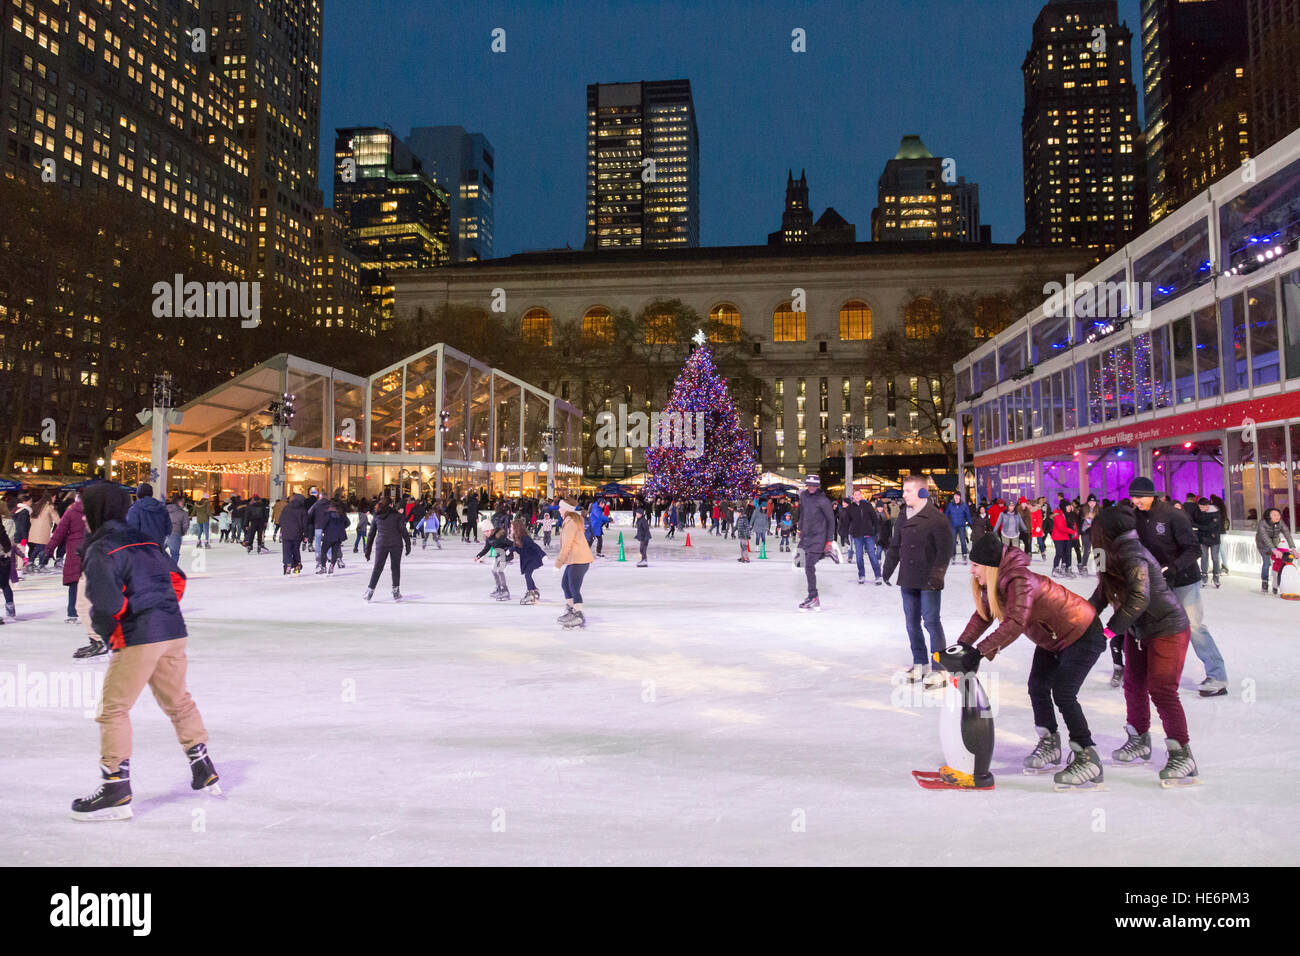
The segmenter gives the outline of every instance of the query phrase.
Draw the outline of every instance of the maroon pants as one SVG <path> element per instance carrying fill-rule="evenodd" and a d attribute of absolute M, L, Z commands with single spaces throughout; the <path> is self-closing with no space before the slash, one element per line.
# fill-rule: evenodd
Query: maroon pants
<path fill-rule="evenodd" d="M 1190 638 L 1190 629 L 1177 634 L 1144 641 L 1139 645 L 1130 634 L 1125 639 L 1125 668 L 1123 681 L 1128 721 L 1139 734 L 1148 732 L 1151 723 L 1150 704 L 1154 703 L 1166 736 L 1185 746 L 1189 743 L 1186 717 L 1179 696 L 1178 687 Z"/>

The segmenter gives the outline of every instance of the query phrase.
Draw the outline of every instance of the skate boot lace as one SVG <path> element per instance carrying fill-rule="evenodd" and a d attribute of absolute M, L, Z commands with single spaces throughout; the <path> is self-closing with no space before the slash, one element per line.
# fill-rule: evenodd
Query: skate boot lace
<path fill-rule="evenodd" d="M 1043 764 L 1051 762 L 1053 758 L 1059 757 L 1059 745 L 1054 741 L 1052 735 L 1040 737 L 1038 743 L 1029 756 L 1029 761 L 1037 761 Z"/>
<path fill-rule="evenodd" d="M 1149 750 L 1149 741 L 1146 734 L 1130 736 L 1126 743 L 1118 751 L 1127 756 L 1136 757 L 1141 756 L 1144 750 Z"/>
<path fill-rule="evenodd" d="M 1062 773 L 1062 777 L 1064 781 L 1073 783 L 1078 782 L 1087 782 L 1097 776 L 1098 766 L 1086 758 L 1084 752 L 1076 752 L 1072 750 L 1066 767 Z"/>
<path fill-rule="evenodd" d="M 1175 776 L 1180 777 L 1189 775 L 1195 767 L 1194 760 L 1186 749 L 1170 755 L 1164 774 L 1166 776 Z"/>

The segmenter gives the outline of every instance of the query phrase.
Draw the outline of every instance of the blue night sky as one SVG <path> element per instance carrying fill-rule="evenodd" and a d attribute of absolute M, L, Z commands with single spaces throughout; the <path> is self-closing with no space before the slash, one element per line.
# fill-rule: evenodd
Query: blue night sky
<path fill-rule="evenodd" d="M 833 205 L 868 240 L 877 179 L 904 134 L 918 133 L 934 155 L 955 157 L 959 174 L 980 184 L 983 222 L 991 224 L 994 242 L 1013 242 L 1024 228 L 1020 124 L 1023 107 L 1022 63 L 1042 0 L 861 0 L 857 2 L 536 2 L 455 4 L 424 0 L 325 0 L 321 183 L 329 202 L 335 127 L 388 124 L 403 138 L 412 126 L 455 124 L 486 135 L 496 151 L 495 255 L 584 243 L 586 87 L 589 83 L 684 78 L 691 80 L 700 138 L 702 245 L 762 244 L 780 224 L 787 167 L 806 168 L 814 215 Z M 1119 8 L 1140 53 L 1139 0 L 1120 0 Z M 791 53 L 791 30 L 806 30 L 808 53 Z M 491 30 L 507 30 L 507 52 L 490 52 Z"/>

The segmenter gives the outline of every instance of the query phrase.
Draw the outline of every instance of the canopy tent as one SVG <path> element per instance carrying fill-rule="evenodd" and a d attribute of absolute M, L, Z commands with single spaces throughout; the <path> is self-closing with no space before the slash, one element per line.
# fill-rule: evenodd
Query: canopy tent
<path fill-rule="evenodd" d="M 609 482 L 599 488 L 599 493 L 603 495 L 625 497 L 629 497 L 638 493 L 639 489 L 613 482 Z"/>
<path fill-rule="evenodd" d="M 797 488 L 802 486 L 805 476 L 801 474 L 785 474 L 773 471 L 766 471 L 757 476 L 756 483 L 760 488 L 770 484 L 786 484 Z"/>
<path fill-rule="evenodd" d="M 760 486 L 759 491 L 760 496 L 766 496 L 783 495 L 795 493 L 799 491 L 799 486 L 783 482 L 775 482 Z"/>

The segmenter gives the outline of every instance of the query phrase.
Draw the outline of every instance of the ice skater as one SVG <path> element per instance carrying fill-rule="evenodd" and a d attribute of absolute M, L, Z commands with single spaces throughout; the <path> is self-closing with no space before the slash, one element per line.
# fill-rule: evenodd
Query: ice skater
<path fill-rule="evenodd" d="M 1197 781 L 1198 769 L 1190 748 L 1187 721 L 1177 689 L 1190 639 L 1191 627 L 1187 613 L 1166 580 L 1156 559 L 1139 541 L 1136 516 L 1129 506 L 1104 507 L 1091 527 L 1093 546 L 1105 559 L 1098 574 L 1098 585 L 1089 602 L 1100 613 L 1109 605 L 1113 612 L 1105 630 L 1106 636 L 1123 635 L 1126 663 L 1123 679 L 1126 707 L 1126 743 L 1111 755 L 1118 765 L 1151 760 L 1150 709 L 1153 702 L 1165 731 L 1168 759 L 1159 775 L 1162 786 L 1170 787 Z"/>
<path fill-rule="evenodd" d="M 185 575 L 163 552 L 159 544 L 124 522 L 131 502 L 124 488 L 108 483 L 93 483 L 83 491 L 83 504 L 90 535 L 85 544 L 84 563 L 93 627 L 112 649 L 99 704 L 101 784 L 90 796 L 72 801 L 72 817 L 80 821 L 118 820 L 131 818 L 130 759 L 133 747 L 129 712 L 146 684 L 171 721 L 191 766 L 191 788 L 219 794 L 217 773 L 207 753 L 208 733 L 186 685 L 187 657 L 187 630 L 178 603 L 185 590 Z"/>
<path fill-rule="evenodd" d="M 957 642 L 973 648 L 988 661 L 1024 633 L 1035 645 L 1027 688 L 1040 741 L 1024 761 L 1025 772 L 1043 772 L 1062 762 L 1062 750 L 1056 715 L 1058 708 L 1069 732 L 1070 757 L 1067 766 L 1054 775 L 1056 789 L 1092 788 L 1104 781 L 1102 764 L 1077 694 L 1107 644 L 1096 610 L 1086 600 L 1047 577 L 1030 571 L 1030 557 L 1016 548 L 1006 547 L 993 535 L 984 535 L 970 548 L 969 561 L 976 610 Z M 996 622 L 996 630 L 984 634 Z"/>
<path fill-rule="evenodd" d="M 281 515 L 280 531 L 281 536 L 283 575 L 300 574 L 302 569 L 301 552 L 302 541 L 306 534 L 308 525 L 306 500 L 301 493 L 294 493 Z"/>
<path fill-rule="evenodd" d="M 748 512 L 737 509 L 734 528 L 736 537 L 739 541 L 740 555 L 737 562 L 744 563 L 750 563 L 749 550 L 749 538 L 752 526 Z M 752 506 L 747 510 L 752 513 Z"/>
<path fill-rule="evenodd" d="M 489 597 L 498 601 L 505 601 L 510 599 L 505 571 L 506 567 L 513 559 L 513 549 L 508 532 L 504 527 L 494 527 L 485 536 L 481 550 L 472 560 L 478 564 L 484 556 L 492 556 L 492 574 L 496 587 Z"/>
<path fill-rule="evenodd" d="M 639 559 L 637 567 L 648 567 L 647 555 L 648 545 L 651 539 L 650 523 L 647 515 L 643 509 L 637 509 L 635 513 L 636 529 L 635 538 L 639 546 Z"/>
<path fill-rule="evenodd" d="M 942 687 L 947 677 L 941 664 L 930 665 L 930 655 L 945 648 L 945 637 L 940 614 L 945 575 L 953 553 L 952 530 L 946 516 L 931 503 L 928 492 L 928 478 L 923 475 L 910 475 L 904 479 L 902 492 L 905 505 L 895 524 L 881 575 L 887 586 L 896 568 L 899 572 L 899 584 L 905 615 L 906 627 L 914 663 L 905 673 L 907 682 L 923 681 L 927 689 Z M 927 654 L 921 623 L 929 634 L 931 653 Z"/>
<path fill-rule="evenodd" d="M 422 536 L 422 550 L 426 549 L 429 538 L 432 538 L 437 549 L 442 550 L 440 531 L 440 519 L 436 509 L 430 508 L 416 525 Z"/>
<path fill-rule="evenodd" d="M 408 556 L 411 548 L 411 541 L 403 514 L 393 508 L 388 497 L 383 497 L 377 502 L 364 552 L 367 562 L 374 553 L 374 563 L 369 583 L 363 596 L 366 601 L 371 600 L 385 563 L 391 564 L 392 596 L 395 602 L 401 600 L 400 585 L 400 569 L 403 549 Z"/>
<path fill-rule="evenodd" d="M 801 611 L 821 611 L 818 592 L 815 565 L 822 557 L 831 556 L 836 560 L 834 548 L 835 518 L 830 502 L 820 488 L 820 476 L 811 473 L 805 480 L 805 489 L 799 497 L 798 544 L 802 556 L 808 591 L 806 599 L 798 606 Z"/>
<path fill-rule="evenodd" d="M 344 567 L 342 556 L 342 544 L 346 539 L 347 521 L 342 511 L 342 504 L 336 499 L 330 499 L 323 520 L 321 542 L 321 555 L 328 560 L 328 567 L 323 563 L 319 565 L 316 573 L 332 575 L 336 567 Z"/>
<path fill-rule="evenodd" d="M 526 592 L 519 604 L 524 605 L 532 605 L 540 602 L 540 592 L 533 579 L 533 572 L 541 568 L 545 560 L 544 552 L 527 532 L 526 524 L 523 519 L 515 518 L 511 526 L 511 542 L 514 550 L 519 556 L 519 569 L 525 580 Z"/>
<path fill-rule="evenodd" d="M 582 514 L 569 499 L 565 498 L 559 504 L 561 519 L 561 547 L 554 566 L 562 571 L 562 587 L 566 602 L 566 611 L 557 621 L 566 628 L 581 628 L 586 626 L 581 591 L 583 579 L 594 558 L 585 536 L 585 524 Z"/>

